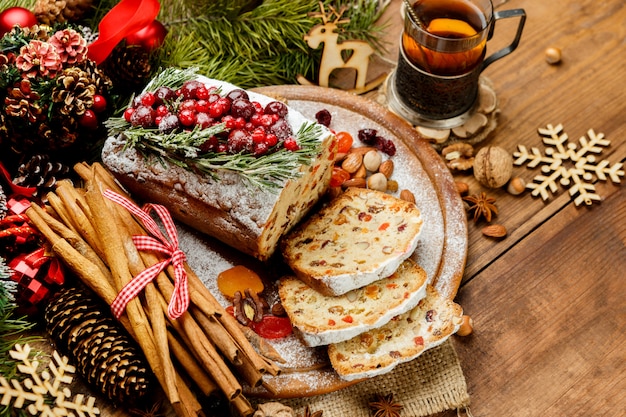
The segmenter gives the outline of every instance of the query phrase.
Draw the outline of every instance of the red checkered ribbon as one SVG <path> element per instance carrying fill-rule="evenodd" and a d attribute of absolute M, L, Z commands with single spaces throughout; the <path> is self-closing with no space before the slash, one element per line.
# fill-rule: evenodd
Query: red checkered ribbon
<path fill-rule="evenodd" d="M 181 316 L 187 309 L 189 305 L 189 295 L 187 283 L 187 276 L 184 266 L 186 256 L 178 247 L 178 238 L 175 225 L 167 209 L 161 205 L 147 204 L 141 209 L 128 199 L 110 190 L 105 190 L 104 196 L 121 205 L 141 220 L 147 230 L 152 236 L 144 235 L 133 236 L 133 240 L 138 250 L 150 250 L 160 252 L 170 257 L 148 268 L 136 276 L 122 288 L 111 305 L 112 313 L 118 318 L 122 315 L 128 303 L 142 291 L 145 287 L 150 282 L 171 263 L 175 270 L 174 292 L 168 306 L 168 314 L 170 318 L 175 319 Z M 155 211 L 162 222 L 169 239 L 164 236 L 156 222 L 150 215 L 151 210 Z"/>

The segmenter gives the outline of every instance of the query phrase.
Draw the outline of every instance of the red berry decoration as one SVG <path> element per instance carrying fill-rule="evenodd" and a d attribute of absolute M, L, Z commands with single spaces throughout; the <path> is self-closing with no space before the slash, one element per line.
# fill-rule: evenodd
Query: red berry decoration
<path fill-rule="evenodd" d="M 15 25 L 18 25 L 22 28 L 27 28 L 36 25 L 38 22 L 34 14 L 28 9 L 21 7 L 10 7 L 0 13 L 0 37 L 11 31 Z"/>
<path fill-rule="evenodd" d="M 91 108 L 97 113 L 101 113 L 105 111 L 107 106 L 107 102 L 105 98 L 101 95 L 96 94 L 93 98 L 93 104 Z"/>
<path fill-rule="evenodd" d="M 161 47 L 167 34 L 167 30 L 163 24 L 157 20 L 154 20 L 153 22 L 136 32 L 126 37 L 126 43 L 129 45 L 137 45 L 142 47 L 146 50 L 151 52 Z"/>
<path fill-rule="evenodd" d="M 98 128 L 98 119 L 96 115 L 93 110 L 89 109 L 85 111 L 85 112 L 79 121 L 80 125 L 89 129 L 93 129 L 94 130 Z"/>

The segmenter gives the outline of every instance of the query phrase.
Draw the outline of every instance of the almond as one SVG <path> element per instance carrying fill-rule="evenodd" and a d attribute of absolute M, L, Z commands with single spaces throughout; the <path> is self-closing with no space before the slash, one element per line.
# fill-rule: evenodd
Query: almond
<path fill-rule="evenodd" d="M 414 194 L 410 191 L 406 189 L 402 189 L 400 193 L 399 198 L 405 201 L 411 202 L 414 203 L 416 202 Z"/>
<path fill-rule="evenodd" d="M 341 167 L 350 174 L 355 173 L 359 169 L 363 162 L 363 156 L 359 154 L 355 153 L 349 153 L 342 162 Z"/>
<path fill-rule="evenodd" d="M 389 159 L 384 161 L 379 165 L 378 172 L 382 173 L 387 179 L 391 178 L 392 175 L 394 170 L 394 162 Z"/>
<path fill-rule="evenodd" d="M 365 179 L 367 176 L 367 171 L 364 163 L 359 168 L 354 174 L 353 172 L 353 177 Z"/>
<path fill-rule="evenodd" d="M 345 181 L 342 185 L 342 187 L 347 188 L 349 187 L 366 188 L 367 184 L 367 182 L 365 178 L 359 177 L 354 177 Z"/>
<path fill-rule="evenodd" d="M 484 235 L 489 237 L 498 238 L 502 238 L 506 236 L 507 232 L 506 228 L 502 225 L 498 224 L 494 224 L 486 226 L 482 229 L 483 236 Z"/>

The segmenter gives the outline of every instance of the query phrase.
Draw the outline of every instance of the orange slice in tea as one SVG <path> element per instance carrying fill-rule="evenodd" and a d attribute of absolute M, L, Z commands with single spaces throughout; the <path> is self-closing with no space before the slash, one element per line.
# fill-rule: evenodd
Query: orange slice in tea
<path fill-rule="evenodd" d="M 444 37 L 453 37 L 457 38 L 464 37 L 470 37 L 476 35 L 477 31 L 472 26 L 466 22 L 461 20 L 445 18 L 438 18 L 432 20 L 427 27 L 427 31 L 433 34 Z"/>
<path fill-rule="evenodd" d="M 263 291 L 264 287 L 263 283 L 258 274 L 242 265 L 237 265 L 218 274 L 217 279 L 217 286 L 224 296 L 231 299 L 234 297 L 235 292 L 240 291 L 243 296 L 245 289 L 250 289 L 252 293 L 259 293 Z"/>

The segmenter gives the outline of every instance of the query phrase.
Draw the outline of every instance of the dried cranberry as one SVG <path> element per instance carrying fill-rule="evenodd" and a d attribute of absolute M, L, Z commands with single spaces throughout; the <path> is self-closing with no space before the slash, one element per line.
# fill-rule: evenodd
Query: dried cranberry
<path fill-rule="evenodd" d="M 396 149 L 395 144 L 391 140 L 383 138 L 380 138 L 380 142 L 382 143 L 381 151 L 385 153 L 390 156 L 394 156 L 396 153 Z"/>
<path fill-rule="evenodd" d="M 246 91 L 241 89 L 235 89 L 231 91 L 225 96 L 233 102 L 238 99 L 242 99 L 249 100 L 249 97 Z"/>
<path fill-rule="evenodd" d="M 378 140 L 377 137 L 377 130 L 368 128 L 364 129 L 362 129 L 358 131 L 358 139 L 366 145 L 375 146 Z"/>
<path fill-rule="evenodd" d="M 140 105 L 133 112 L 130 117 L 130 121 L 131 125 L 136 126 L 140 126 L 146 128 L 151 127 L 154 123 L 155 118 L 156 114 L 155 110 L 148 106 Z"/>
<path fill-rule="evenodd" d="M 330 126 L 332 120 L 332 116 L 328 110 L 324 109 L 319 111 L 318 111 L 315 116 L 318 123 L 328 127 Z"/>
<path fill-rule="evenodd" d="M 233 101 L 231 105 L 230 113 L 236 118 L 240 117 L 248 121 L 255 112 L 254 107 L 250 101 L 246 99 L 241 98 Z"/>
<path fill-rule="evenodd" d="M 277 101 L 272 101 L 266 105 L 264 110 L 265 114 L 275 114 L 281 117 L 285 117 L 288 113 L 288 109 L 286 105 L 284 103 Z"/>

